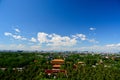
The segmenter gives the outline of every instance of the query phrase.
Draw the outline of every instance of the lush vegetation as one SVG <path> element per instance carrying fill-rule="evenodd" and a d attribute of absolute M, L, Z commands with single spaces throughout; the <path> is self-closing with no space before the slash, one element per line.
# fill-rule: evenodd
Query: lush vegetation
<path fill-rule="evenodd" d="M 111 55 L 89 54 L 78 54 L 72 53 L 74 54 L 68 53 L 69 54 L 61 53 L 39 53 L 35 52 L 31 53 L 15 52 L 0 52 L 0 79 L 5 80 L 119 80 L 120 78 L 120 61 L 119 54 L 117 55 Z M 50 62 L 50 61 L 55 58 L 57 58 L 64 59 L 65 61 L 64 65 L 62 65 L 61 69 L 63 69 L 67 71 L 67 75 L 66 75 L 62 73 L 58 73 L 56 78 L 53 77 L 55 76 L 54 74 L 49 76 L 50 75 L 45 74 L 45 70 L 48 69 L 52 69 L 52 66 Z M 84 64 L 78 64 L 78 62 L 84 62 Z"/>

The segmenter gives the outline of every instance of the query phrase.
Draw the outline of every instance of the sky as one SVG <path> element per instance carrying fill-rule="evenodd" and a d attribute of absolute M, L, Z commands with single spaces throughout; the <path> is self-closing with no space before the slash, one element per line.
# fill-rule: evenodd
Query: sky
<path fill-rule="evenodd" d="M 119 38 L 120 32 L 120 1 L 118 0 L 0 0 L 0 50 L 37 50 L 42 51 L 40 50 L 49 51 L 53 50 L 56 51 L 83 51 L 114 52 L 119 52 L 120 50 L 120 36 Z"/>

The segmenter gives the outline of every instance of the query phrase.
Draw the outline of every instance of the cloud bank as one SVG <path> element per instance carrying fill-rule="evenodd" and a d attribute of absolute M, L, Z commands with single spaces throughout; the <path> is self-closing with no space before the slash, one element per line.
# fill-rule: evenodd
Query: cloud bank
<path fill-rule="evenodd" d="M 27 37 L 29 36 L 25 37 L 23 35 L 25 34 L 20 35 L 21 33 L 21 32 L 18 28 L 14 29 L 15 33 L 8 32 L 4 32 L 4 35 L 9 38 L 12 38 L 17 41 L 18 40 L 20 40 L 24 43 L 14 43 L 6 45 L 4 44 L 0 44 L 0 48 L 3 49 L 14 50 L 12 49 L 20 50 L 18 49 L 23 50 L 43 50 L 47 51 L 51 50 L 66 51 L 66 50 L 71 51 L 76 51 L 74 50 L 81 51 L 101 51 L 105 52 L 106 51 L 111 52 L 120 51 L 120 43 L 115 44 L 111 44 L 101 45 L 99 44 L 99 40 L 98 42 L 95 38 L 89 38 L 87 35 L 80 33 L 75 34 L 67 36 L 65 35 L 61 35 L 54 33 L 48 34 L 50 33 L 40 32 L 39 32 L 35 35 L 37 36 Z M 90 46 L 85 45 L 83 45 L 84 43 L 90 44 L 94 44 Z M 95 28 L 90 28 L 90 30 L 95 30 Z M 82 45 L 84 46 L 78 46 L 81 45 Z M 17 35 L 16 33 L 17 31 Z"/>
<path fill-rule="evenodd" d="M 9 32 L 5 32 L 4 35 L 7 36 L 11 37 L 18 40 L 26 40 L 28 39 L 22 36 L 13 34 Z"/>

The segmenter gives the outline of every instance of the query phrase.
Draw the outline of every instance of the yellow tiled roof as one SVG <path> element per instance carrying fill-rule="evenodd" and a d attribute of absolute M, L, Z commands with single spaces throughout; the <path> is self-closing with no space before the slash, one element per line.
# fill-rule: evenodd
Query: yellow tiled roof
<path fill-rule="evenodd" d="M 53 67 L 61 67 L 61 65 L 53 65 Z"/>

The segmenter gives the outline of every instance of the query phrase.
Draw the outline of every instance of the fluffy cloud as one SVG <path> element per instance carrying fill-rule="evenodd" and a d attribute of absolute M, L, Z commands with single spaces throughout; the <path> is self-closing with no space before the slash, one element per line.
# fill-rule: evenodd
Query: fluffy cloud
<path fill-rule="evenodd" d="M 14 30 L 19 33 L 21 31 L 19 29 L 15 28 Z"/>
<path fill-rule="evenodd" d="M 27 38 L 25 38 L 19 35 L 14 35 L 12 36 L 14 39 L 23 40 L 27 40 Z"/>
<path fill-rule="evenodd" d="M 12 33 L 6 32 L 3 34 L 6 36 L 12 36 Z"/>
<path fill-rule="evenodd" d="M 98 43 L 100 42 L 94 39 L 89 39 L 85 36 L 87 35 L 81 34 L 75 34 L 77 35 L 72 35 L 72 37 L 76 38 L 74 39 L 79 39 L 79 37 L 82 41 L 86 41 L 85 40 L 92 43 Z"/>
<path fill-rule="evenodd" d="M 82 41 L 83 41 L 87 39 L 86 36 L 87 35 L 81 34 L 77 34 L 72 36 L 76 39 L 80 38 Z"/>
<path fill-rule="evenodd" d="M 37 42 L 37 41 L 33 36 L 30 41 L 33 42 Z"/>
<path fill-rule="evenodd" d="M 43 32 L 40 32 L 36 35 L 38 36 L 38 40 L 41 44 L 42 43 L 48 42 L 47 35 L 48 37 L 48 34 Z"/>
<path fill-rule="evenodd" d="M 94 43 L 98 43 L 99 42 L 94 39 L 90 39 L 84 34 L 77 34 L 70 36 L 62 36 L 54 33 L 50 34 L 43 32 L 38 32 L 37 34 L 37 38 L 32 37 L 29 39 L 26 38 L 18 34 L 13 34 L 9 32 L 5 32 L 4 35 L 7 36 L 11 37 L 18 40 L 26 40 L 26 43 L 28 40 L 28 43 L 31 42 L 35 42 L 36 44 L 36 45 L 32 43 L 32 44 L 27 44 L 27 46 L 25 46 L 21 45 L 20 44 L 18 48 L 17 46 L 16 49 L 20 48 L 18 49 L 23 49 L 24 47 L 26 51 L 27 49 L 30 50 L 80 50 L 80 49 L 83 50 L 81 49 L 87 50 L 88 48 L 82 48 L 84 47 L 80 48 L 76 49 L 78 48 L 71 48 L 76 46 L 75 45 L 77 46 L 79 44 L 76 44 L 80 42 L 78 41 L 85 41 Z M 14 48 L 16 48 L 14 47 L 19 45 L 14 45 L 10 45 L 10 47 L 14 49 Z M 18 28 L 18 31 L 17 29 L 14 31 L 19 32 L 20 32 Z M 88 49 L 92 49 L 94 47 L 90 48 Z"/>
<path fill-rule="evenodd" d="M 76 44 L 79 40 L 80 39 L 82 41 L 86 41 L 94 43 L 98 43 L 99 42 L 94 39 L 89 39 L 85 36 L 87 35 L 81 34 L 72 35 L 72 37 L 66 36 L 62 36 L 54 33 L 52 34 L 48 34 L 43 32 L 39 32 L 37 36 L 38 36 L 38 40 L 42 45 L 43 43 L 46 44 L 48 46 L 71 46 L 76 45 Z"/>
<path fill-rule="evenodd" d="M 93 31 L 97 29 L 92 27 L 88 29 L 91 29 L 89 30 Z"/>
<path fill-rule="evenodd" d="M 48 34 L 43 32 L 39 32 L 38 35 L 38 41 L 41 43 L 46 43 L 47 46 L 71 46 L 76 44 L 77 42 L 78 41 L 74 38 L 71 38 L 67 36 L 62 36 L 55 34 Z"/>
<path fill-rule="evenodd" d="M 71 38 L 67 36 L 63 36 L 63 37 L 59 35 L 55 34 L 52 34 L 54 35 L 50 35 L 53 37 L 49 40 L 50 44 L 49 42 L 48 45 L 53 46 L 71 46 L 76 44 L 77 42 L 78 41 L 74 38 Z"/>
<path fill-rule="evenodd" d="M 19 35 L 15 35 L 11 33 L 7 32 L 5 32 L 4 35 L 7 36 L 13 37 L 15 39 L 22 40 L 26 40 L 28 39 Z"/>

